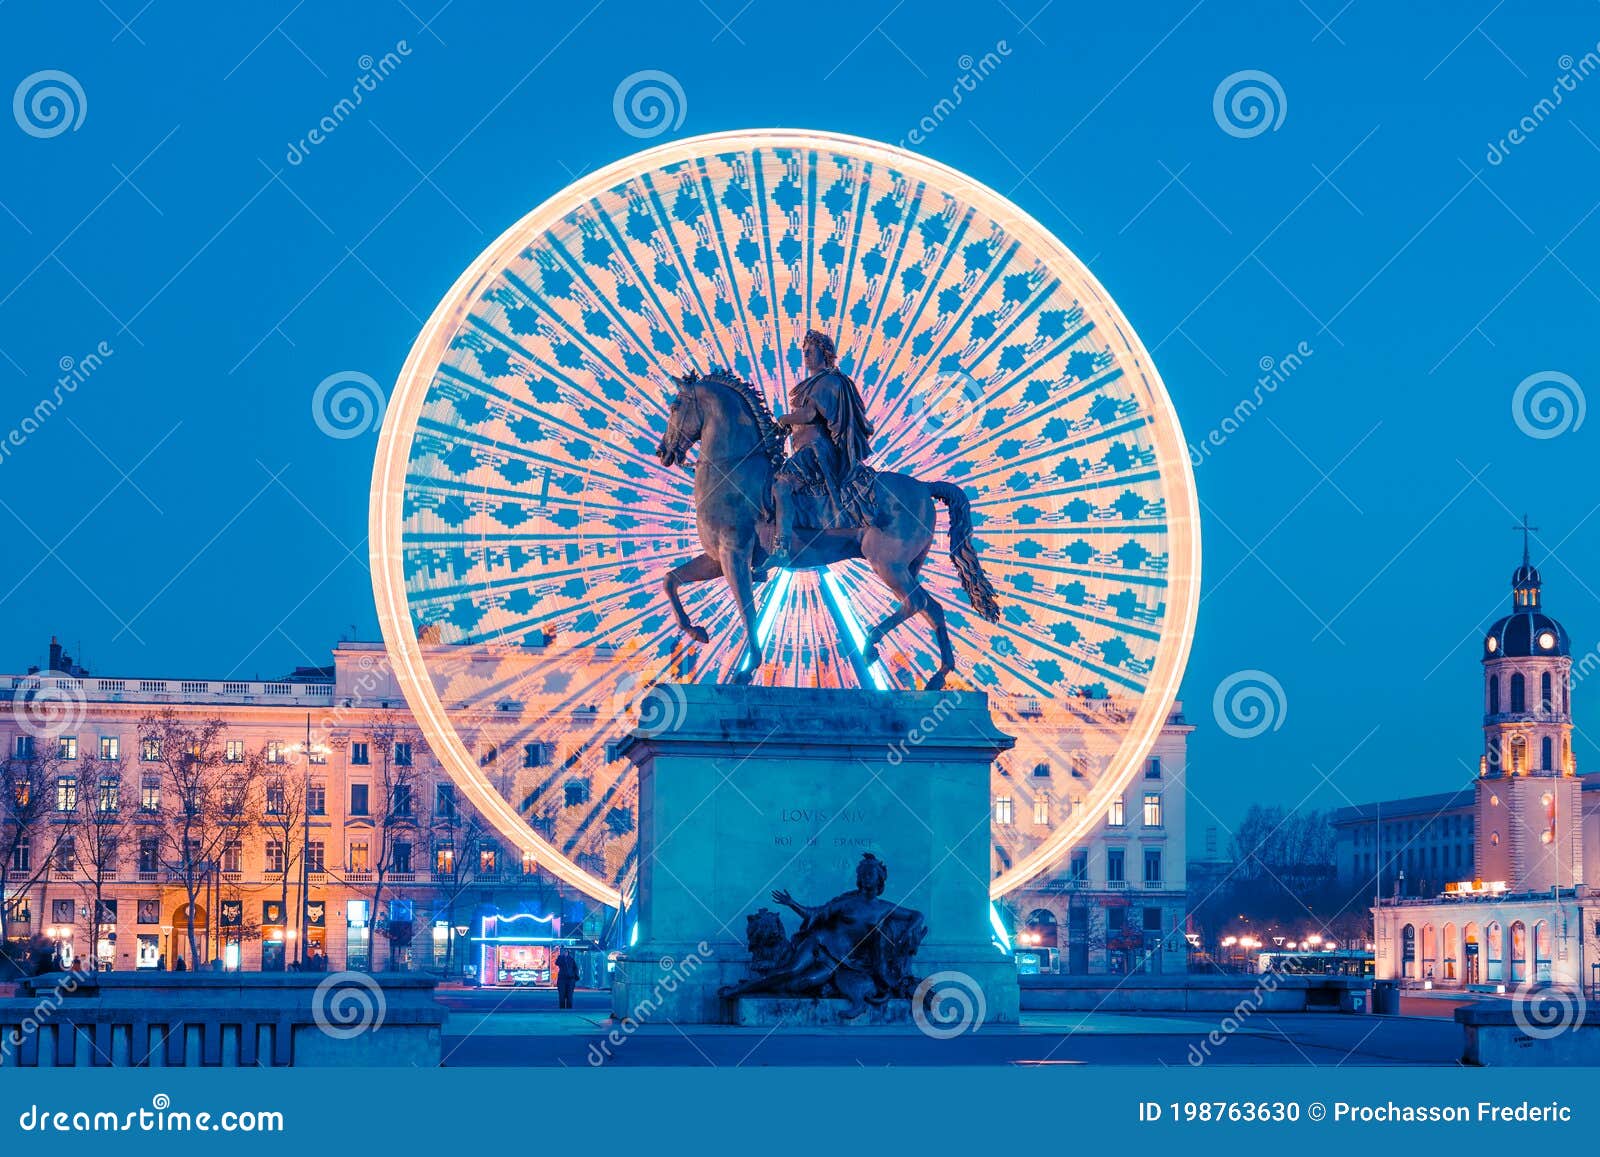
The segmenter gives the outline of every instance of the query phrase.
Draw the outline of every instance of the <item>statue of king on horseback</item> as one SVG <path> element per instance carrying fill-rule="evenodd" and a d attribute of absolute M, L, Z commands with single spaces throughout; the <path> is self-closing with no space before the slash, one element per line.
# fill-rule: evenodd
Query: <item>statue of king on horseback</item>
<path fill-rule="evenodd" d="M 868 665 L 876 660 L 876 647 L 891 630 L 920 614 L 934 631 L 941 663 L 926 685 L 939 690 L 955 665 L 943 607 L 921 585 L 920 574 L 933 543 L 936 501 L 949 509 L 949 555 L 973 611 L 990 622 L 999 616 L 995 593 L 977 558 L 968 496 L 957 484 L 924 481 L 902 473 L 879 473 L 868 466 L 873 428 L 857 386 L 838 366 L 835 343 L 827 335 L 811 330 L 801 343 L 806 376 L 790 389 L 788 412 L 775 420 L 757 388 L 728 372 L 688 373 L 673 379 L 678 387 L 656 455 L 664 467 L 687 466 L 692 445 L 701 449 L 693 467 L 695 508 L 702 553 L 670 571 L 663 584 L 678 627 L 698 642 L 708 642 L 707 631 L 690 620 L 679 593 L 681 587 L 722 577 L 734 593 L 746 632 L 746 644 L 728 676 L 731 682 L 748 684 L 761 664 L 753 587 L 771 567 L 816 568 L 851 559 L 864 560 L 898 599 L 896 610 L 868 632 L 862 652 Z"/>

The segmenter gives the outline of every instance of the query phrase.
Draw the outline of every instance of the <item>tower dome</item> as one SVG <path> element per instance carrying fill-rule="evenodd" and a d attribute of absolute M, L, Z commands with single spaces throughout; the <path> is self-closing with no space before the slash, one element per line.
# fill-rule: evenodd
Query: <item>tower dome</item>
<path fill-rule="evenodd" d="M 1530 562 L 1528 535 L 1534 528 L 1527 526 L 1526 516 L 1520 529 L 1524 532 L 1524 549 L 1522 561 L 1512 575 L 1513 606 L 1512 613 L 1496 621 L 1485 635 L 1483 656 L 1485 660 L 1525 657 L 1557 658 L 1570 656 L 1570 640 L 1565 628 L 1542 610 L 1542 580 L 1539 570 Z"/>

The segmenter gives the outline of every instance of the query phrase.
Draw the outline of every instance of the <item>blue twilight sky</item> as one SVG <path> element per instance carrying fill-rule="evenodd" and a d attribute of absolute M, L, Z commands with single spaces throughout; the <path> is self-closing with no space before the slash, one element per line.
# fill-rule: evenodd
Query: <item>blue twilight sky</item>
<path fill-rule="evenodd" d="M 1517 515 L 1531 511 L 1548 601 L 1584 654 L 1600 642 L 1600 496 L 1591 482 L 1600 418 L 1577 424 L 1583 390 L 1600 382 L 1594 338 L 1600 295 L 1600 74 L 1600 7 L 1575 0 L 1526 6 L 1326 0 L 1080 6 L 1042 0 L 637 3 L 499 4 L 413 0 L 196 6 L 173 0 L 12 0 L 0 9 L 0 90 L 46 69 L 69 73 L 83 92 L 83 122 L 51 137 L 24 104 L 0 121 L 0 429 L 13 432 L 55 387 L 63 360 L 112 351 L 41 426 L 0 448 L 0 671 L 42 662 L 52 632 L 97 670 L 122 674 L 270 677 L 325 656 L 342 633 L 376 637 L 364 542 L 373 436 L 327 438 L 311 419 L 311 393 L 329 374 L 354 370 L 391 384 L 424 316 L 493 235 L 577 174 L 645 146 L 612 113 L 618 82 L 645 68 L 670 72 L 685 94 L 680 135 L 767 124 L 828 128 L 899 142 L 958 84 L 966 58 L 996 52 L 1002 63 L 925 133 L 920 149 L 1011 195 L 1087 260 L 1155 354 L 1192 444 L 1218 433 L 1196 470 L 1204 514 L 1205 596 L 1187 685 L 1195 836 L 1256 800 L 1313 806 L 1460 785 L 1477 763 L 1478 631 L 1508 605 Z M 1226 735 L 1213 716 L 1213 693 L 1238 671 L 1266 671 L 1283 690 L 1277 729 L 1247 740 Z M 1213 110 L 1219 84 L 1244 69 L 1265 72 L 1281 92 L 1282 123 L 1256 135 Z M 329 137 L 291 165 L 288 153 L 380 57 L 404 42 L 403 61 Z M 1549 432 L 1513 410 L 1520 382 L 1543 372 L 1568 375 L 1524 388 L 1525 410 L 1545 387 L 1570 401 Z M 1299 351 L 1302 364 L 1269 392 L 1258 366 Z M 1600 698 L 1579 688 L 1579 728 L 1600 720 Z M 1576 745 L 1581 766 L 1600 760 L 1588 733 Z M 1237 404 L 1262 401 L 1235 429 Z"/>

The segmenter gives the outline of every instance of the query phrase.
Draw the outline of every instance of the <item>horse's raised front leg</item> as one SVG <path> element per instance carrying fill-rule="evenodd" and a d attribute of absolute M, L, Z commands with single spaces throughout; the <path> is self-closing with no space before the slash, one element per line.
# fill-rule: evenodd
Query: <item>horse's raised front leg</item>
<path fill-rule="evenodd" d="M 738 685 L 749 684 L 764 660 L 757 638 L 757 619 L 751 574 L 751 551 L 729 550 L 723 558 L 719 569 L 735 595 L 745 630 L 746 644 L 728 677 L 728 682 Z"/>
<path fill-rule="evenodd" d="M 709 554 L 702 554 L 671 570 L 662 584 L 670 602 L 677 625 L 697 643 L 707 643 L 708 635 L 704 628 L 691 622 L 679 594 L 681 587 L 711 580 L 722 574 L 721 564 Z"/>

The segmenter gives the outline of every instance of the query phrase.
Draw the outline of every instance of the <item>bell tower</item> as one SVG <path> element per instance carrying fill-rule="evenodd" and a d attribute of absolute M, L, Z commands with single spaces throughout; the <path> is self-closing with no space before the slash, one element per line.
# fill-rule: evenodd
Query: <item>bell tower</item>
<path fill-rule="evenodd" d="M 1513 610 L 1488 630 L 1483 643 L 1484 697 L 1484 744 L 1475 802 L 1476 877 L 1486 883 L 1503 882 L 1510 893 L 1536 892 L 1582 883 L 1581 792 L 1571 753 L 1570 640 L 1563 626 L 1544 612 L 1541 574 L 1530 562 L 1530 536 L 1535 530 L 1525 517 L 1517 528 L 1525 538 L 1522 562 L 1512 575 Z"/>

